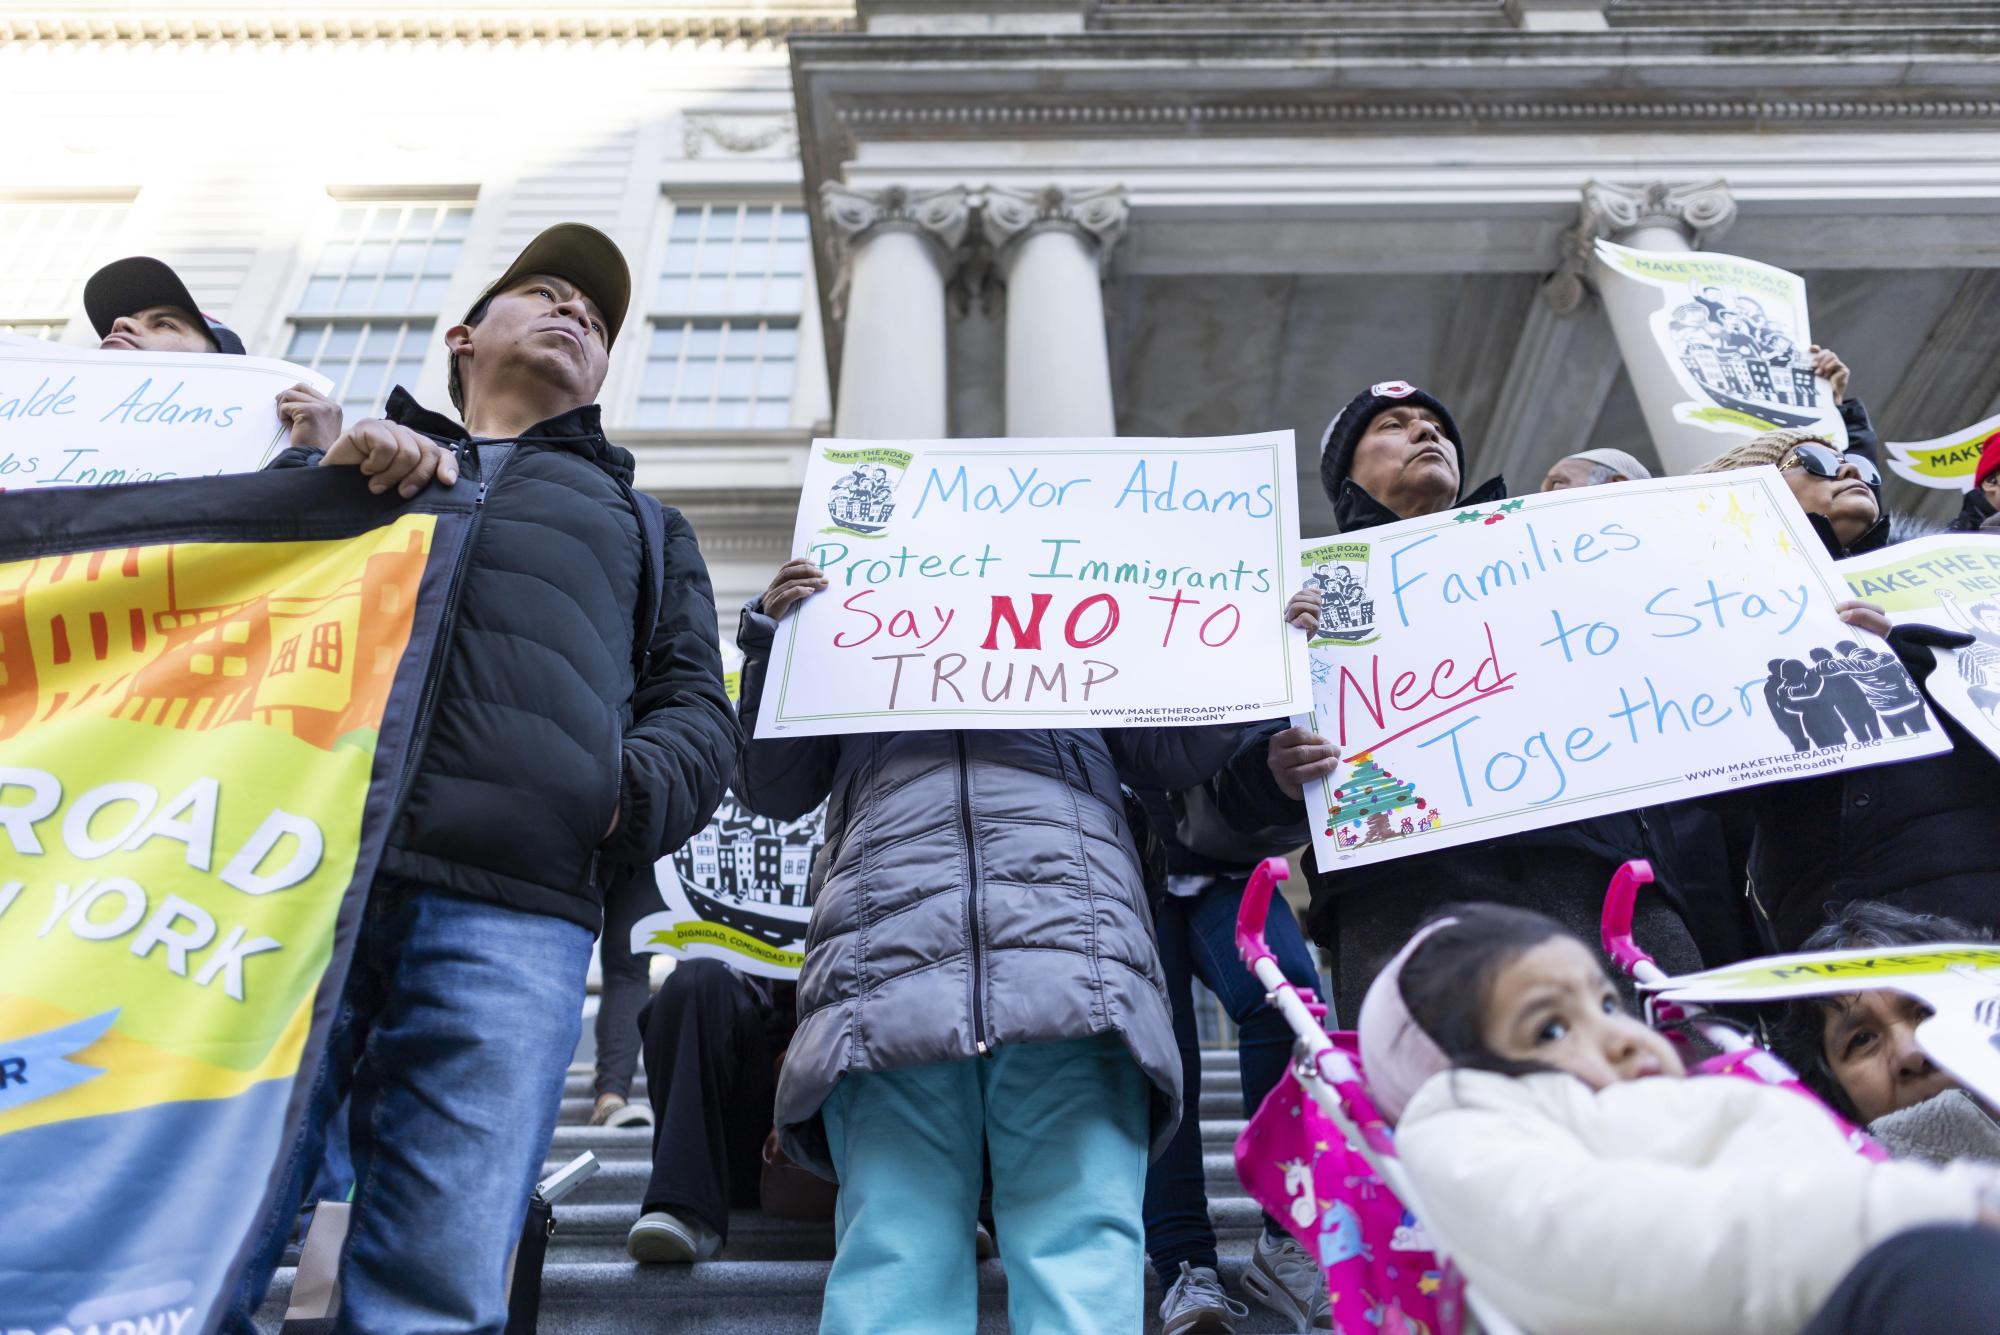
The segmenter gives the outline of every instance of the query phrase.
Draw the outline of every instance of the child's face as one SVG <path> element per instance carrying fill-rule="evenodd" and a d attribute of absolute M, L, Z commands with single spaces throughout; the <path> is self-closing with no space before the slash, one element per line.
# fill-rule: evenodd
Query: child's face
<path fill-rule="evenodd" d="M 1930 1007 L 1898 992 L 1872 990 L 1834 998 L 1824 1011 L 1822 1045 L 1829 1070 L 1855 1106 L 1863 1123 L 1924 1101 L 1957 1085 L 1951 1077 L 1936 1067 L 1916 1043 L 1915 1027 L 1932 1014 Z"/>
<path fill-rule="evenodd" d="M 1686 1073 L 1670 1042 L 1625 1012 L 1616 991 L 1596 959 L 1578 940 L 1558 935 L 1523 953 L 1496 973 L 1484 1012 L 1484 1038 L 1490 1050 L 1503 1058 L 1541 1063 L 1574 1075 L 1594 1090 L 1649 1076 L 1681 1076 Z"/>

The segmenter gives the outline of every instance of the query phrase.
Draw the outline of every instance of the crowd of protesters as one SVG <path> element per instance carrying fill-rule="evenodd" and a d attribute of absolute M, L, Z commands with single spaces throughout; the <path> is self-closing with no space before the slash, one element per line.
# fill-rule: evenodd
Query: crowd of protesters
<path fill-rule="evenodd" d="M 608 237 L 568 223 L 539 235 L 448 330 L 450 416 L 395 389 L 381 418 L 344 423 L 339 405 L 301 384 L 277 399 L 292 445 L 274 467 L 353 467 L 376 494 L 476 484 L 484 500 L 423 750 L 377 877 L 303 1129 L 231 1320 L 246 1333 L 302 1206 L 339 1183 L 354 1203 L 340 1274 L 342 1330 L 500 1332 L 506 1325 L 509 1262 L 576 1050 L 594 937 L 604 934 L 593 1123 L 653 1125 L 656 1162 L 627 1245 L 640 1262 L 701 1263 L 726 1246 L 731 1210 L 755 1206 L 765 1166 L 792 1164 L 839 1184 L 822 1331 L 971 1331 L 989 1205 L 1016 1331 L 1137 1331 L 1150 1260 L 1166 1335 L 1231 1331 L 1247 1310 L 1223 1285 L 1203 1181 L 1194 981 L 1212 990 L 1234 1023 L 1246 1113 L 1284 1074 L 1292 1036 L 1233 952 L 1235 911 L 1256 861 L 1307 843 L 1304 787 L 1341 763 L 1332 741 L 1292 724 L 765 737 L 754 726 L 777 624 L 828 581 L 795 558 L 740 612 L 741 704 L 725 694 L 713 593 L 689 524 L 633 486 L 633 457 L 606 437 L 596 399 L 631 296 L 627 265 Z M 1941 710 L 1947 752 L 1593 819 L 1325 875 L 1309 865 L 1303 925 L 1279 902 L 1267 930 L 1284 974 L 1306 987 L 1330 970 L 1335 1021 L 1361 1025 L 1362 1058 L 1427 1201 L 1452 1214 L 1467 1274 L 1538 1330 L 1905 1330 L 1914 1311 L 1990 1311 L 2000 1215 L 2000 1126 L 1913 1041 L 1923 1008 L 1879 991 L 1795 1005 L 1770 1036 L 1823 1099 L 1910 1162 L 1863 1165 L 1803 1101 L 1738 1082 L 1681 1081 L 1674 1051 L 1630 1017 L 1589 949 L 1609 878 L 1626 859 L 1650 859 L 1664 893 L 1642 899 L 1637 935 L 1671 973 L 1777 951 L 1986 939 L 2000 924 L 1993 846 L 2000 765 Z M 797 985 L 682 961 L 657 993 L 626 942 L 652 891 L 652 866 L 704 826 L 727 787 L 750 812 L 783 821 L 826 809 L 808 948 Z M 1389 380 L 1348 398 L 1319 441 L 1320 478 L 1342 533 L 1507 497 L 1501 477 L 1466 486 L 1470 423 L 1417 385 Z M 1904 531 L 1883 506 L 1877 440 L 1838 356 L 1814 347 L 1810 363 L 1840 399 L 1847 445 L 1808 430 L 1775 431 L 1726 450 L 1700 471 L 1775 466 L 1833 557 L 1880 549 Z M 85 289 L 104 349 L 243 353 L 165 264 L 138 257 L 105 267 Z M 1957 629 L 1890 626 L 1880 608 L 1851 602 L 1838 684 L 1890 728 L 1923 722 L 1919 699 L 1864 697 L 1869 666 L 1899 661 L 1920 688 Z M 1267 1218 L 1240 1282 L 1246 1296 L 1304 1330 L 1330 1324 L 1319 1262 Z M 1593 448 L 1555 462 L 1539 489 L 1614 485 L 1651 476 L 1629 452 Z M 1987 441 L 1955 531 L 2000 529 L 2000 435 Z M 1314 625 L 1321 592 L 1307 590 L 1283 614 Z M 1775 663 L 1767 698 L 1778 713 L 1791 681 Z M 1630 1174 L 1656 1192 L 1604 1188 L 1606 1173 Z"/>

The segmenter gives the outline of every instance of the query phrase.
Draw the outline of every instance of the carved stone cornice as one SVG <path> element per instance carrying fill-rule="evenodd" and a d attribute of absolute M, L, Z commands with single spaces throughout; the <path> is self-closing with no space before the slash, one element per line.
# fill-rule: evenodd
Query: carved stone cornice
<path fill-rule="evenodd" d="M 724 7 L 663 6 L 647 10 L 552 6 L 538 13 L 513 8 L 428 10 L 419 7 L 370 13 L 306 4 L 286 10 L 275 7 L 261 12 L 164 6 L 150 13 L 85 6 L 0 13 L 0 42 L 195 43 L 406 40 L 486 42 L 576 40 L 782 41 L 795 34 L 843 32 L 853 27 L 851 17 L 822 5 L 772 6 L 764 12 L 730 12 Z"/>
<path fill-rule="evenodd" d="M 1410 130 L 1627 128 L 1662 125 L 1678 130 L 1754 126 L 1773 123 L 1843 126 L 1866 123 L 1972 125 L 2000 121 L 2000 98 L 1895 96 L 1833 96 L 1809 99 L 1692 98 L 1665 96 L 1652 99 L 1459 97 L 1451 99 L 1395 96 L 1327 102 L 1157 101 L 1139 104 L 1111 102 L 1022 105 L 1018 102 L 838 105 L 833 115 L 840 129 L 853 136 L 925 135 L 943 130 L 1008 135 L 1101 133 L 1143 135 L 1196 130 L 1217 133 L 1296 133 L 1308 126 Z"/>
<path fill-rule="evenodd" d="M 844 319 L 844 307 L 855 251 L 873 235 L 888 229 L 910 231 L 927 238 L 942 252 L 949 273 L 960 264 L 976 201 L 965 187 L 916 191 L 893 185 L 863 191 L 839 182 L 824 182 L 820 194 L 821 210 L 836 271 L 829 298 L 835 320 Z"/>
<path fill-rule="evenodd" d="M 1738 209 L 1725 179 L 1716 178 L 1703 182 L 1675 185 L 1660 180 L 1634 186 L 1591 179 L 1583 188 L 1579 222 L 1563 234 L 1557 269 L 1544 286 L 1541 294 L 1555 313 L 1566 316 L 1581 308 L 1589 294 L 1587 278 L 1598 238 L 1616 241 L 1644 228 L 1669 227 L 1681 232 L 1695 250 L 1723 234 L 1734 221 Z"/>
<path fill-rule="evenodd" d="M 979 214 L 980 228 L 996 258 L 1003 261 L 1010 249 L 1036 230 L 1059 228 L 1070 231 L 1094 245 L 1101 271 L 1108 267 L 1111 252 L 1124 232 L 1129 210 L 1123 186 L 1072 188 L 1054 184 L 1036 188 L 997 186 L 987 188 Z"/>

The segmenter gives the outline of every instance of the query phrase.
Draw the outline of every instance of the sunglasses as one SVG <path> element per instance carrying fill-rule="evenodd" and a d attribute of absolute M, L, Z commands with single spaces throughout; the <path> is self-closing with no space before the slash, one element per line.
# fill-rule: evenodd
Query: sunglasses
<path fill-rule="evenodd" d="M 1823 444 L 1808 442 L 1795 446 L 1780 471 L 1800 466 L 1815 477 L 1831 480 L 1839 477 L 1843 469 L 1851 466 L 1859 478 L 1870 487 L 1879 490 L 1881 483 L 1879 470 L 1866 456 L 1856 453 L 1843 453 Z"/>

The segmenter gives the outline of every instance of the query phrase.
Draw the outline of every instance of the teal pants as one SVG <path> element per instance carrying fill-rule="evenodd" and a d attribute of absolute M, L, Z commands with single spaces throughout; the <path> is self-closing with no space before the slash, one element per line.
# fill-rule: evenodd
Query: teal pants
<path fill-rule="evenodd" d="M 993 1215 L 1007 1278 L 1010 1325 L 1014 1335 L 1110 1335 L 1142 1329 L 1144 1296 L 1142 1203 L 1148 1155 L 1149 1085 L 1122 1042 L 1108 1037 L 998 1048 L 993 1056 L 843 1077 L 822 1109 L 840 1189 L 835 1221 L 837 1254 L 823 1299 L 821 1335 L 971 1335 L 977 1324 L 978 1291 L 973 1231 L 982 1185 L 982 1145 L 991 1157 Z"/>

